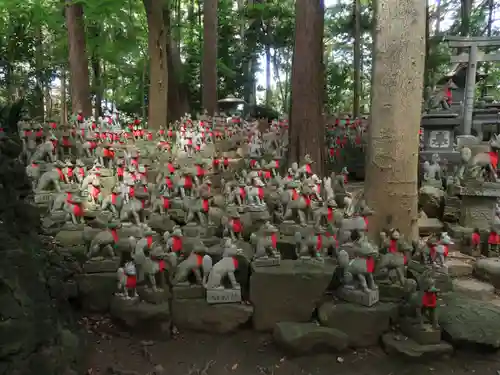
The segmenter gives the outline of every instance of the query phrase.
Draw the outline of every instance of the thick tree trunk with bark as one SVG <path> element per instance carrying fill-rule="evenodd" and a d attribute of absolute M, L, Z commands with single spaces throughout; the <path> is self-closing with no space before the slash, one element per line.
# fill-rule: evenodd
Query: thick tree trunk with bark
<path fill-rule="evenodd" d="M 34 106 L 35 108 L 35 115 L 43 122 L 45 118 L 44 103 L 44 91 L 45 87 L 44 82 L 43 59 L 43 33 L 42 26 L 39 22 L 35 26 L 35 60 L 36 80 L 36 84 L 34 92 L 35 100 Z"/>
<path fill-rule="evenodd" d="M 92 116 L 92 108 L 90 95 L 89 72 L 86 49 L 83 8 L 82 3 L 74 3 L 70 0 L 66 0 L 66 5 L 65 12 L 67 29 L 68 35 L 71 90 L 72 108 L 73 112 L 81 110 L 84 116 Z"/>
<path fill-rule="evenodd" d="M 61 86 L 60 88 L 61 92 L 60 97 L 61 95 L 61 109 L 60 107 L 61 114 L 60 112 L 61 118 L 61 124 L 66 125 L 67 120 L 68 116 L 67 105 L 67 94 L 66 96 L 67 88 L 66 68 L 62 68 L 61 71 Z"/>
<path fill-rule="evenodd" d="M 397 227 L 407 238 L 414 239 L 418 236 L 417 215 L 417 183 L 419 132 L 421 112 L 421 97 L 423 81 L 425 45 L 425 21 L 426 17 L 425 0 L 377 0 L 376 5 L 376 21 L 374 47 L 374 60 L 371 117 L 369 129 L 368 156 L 366 171 L 366 194 L 367 204 L 376 211 L 370 222 L 369 228 L 371 236 L 377 236 L 380 231 L 388 226 Z"/>
<path fill-rule="evenodd" d="M 168 78 L 168 113 L 171 120 L 176 120 L 183 116 L 184 114 L 189 112 L 188 88 L 181 80 L 182 63 L 178 46 L 179 43 L 173 38 L 171 30 L 171 13 L 168 8 L 165 8 L 163 17 L 167 34 L 168 34 L 166 47 L 167 51 L 167 69 L 169 73 Z M 178 16 L 176 13 L 176 19 Z"/>
<path fill-rule="evenodd" d="M 148 28 L 148 48 L 150 59 L 150 84 L 148 100 L 148 126 L 152 129 L 158 129 L 167 125 L 167 114 L 168 106 L 167 102 L 168 94 L 168 81 L 167 54 L 166 48 L 167 38 L 164 19 L 163 20 L 164 7 L 168 7 L 168 0 L 143 0 L 147 16 Z"/>
<path fill-rule="evenodd" d="M 323 51 L 324 0 L 296 0 L 296 29 L 295 42 L 292 66 L 292 85 L 290 123 L 290 138 L 289 163 L 296 161 L 300 163 L 305 155 L 309 154 L 315 162 L 315 170 L 318 175 L 323 174 L 324 138 L 325 131 L 322 113 L 323 83 L 323 67 L 322 63 Z"/>
<path fill-rule="evenodd" d="M 205 0 L 203 4 L 203 11 L 204 17 L 203 24 L 204 28 L 203 47 L 202 80 L 203 85 L 202 90 L 202 102 L 203 108 L 207 110 L 209 115 L 213 115 L 217 109 L 217 26 L 218 22 L 217 17 L 218 0 Z"/>
<path fill-rule="evenodd" d="M 353 113 L 354 117 L 360 117 L 360 100 L 362 88 L 361 76 L 362 66 L 362 58 L 361 21 L 361 7 L 360 0 L 353 0 L 353 14 L 354 28 L 353 33 L 354 39 L 353 50 L 354 68 L 353 81 L 354 85 L 353 90 Z"/>

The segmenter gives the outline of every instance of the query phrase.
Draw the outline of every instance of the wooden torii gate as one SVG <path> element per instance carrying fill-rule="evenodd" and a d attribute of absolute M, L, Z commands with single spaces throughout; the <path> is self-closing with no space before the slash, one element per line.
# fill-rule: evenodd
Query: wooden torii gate
<path fill-rule="evenodd" d="M 444 41 L 448 42 L 449 47 L 462 49 L 467 47 L 468 51 L 451 57 L 451 63 L 468 63 L 467 82 L 465 89 L 464 126 L 464 133 L 470 136 L 472 128 L 472 118 L 474 106 L 477 65 L 478 62 L 487 62 L 500 61 L 500 52 L 485 53 L 479 50 L 479 48 L 492 47 L 500 47 L 500 37 L 473 37 L 447 36 Z"/>

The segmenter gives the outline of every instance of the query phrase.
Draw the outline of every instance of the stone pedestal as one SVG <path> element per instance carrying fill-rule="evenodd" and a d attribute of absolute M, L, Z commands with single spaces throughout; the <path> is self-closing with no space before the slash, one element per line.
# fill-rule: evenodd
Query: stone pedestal
<path fill-rule="evenodd" d="M 206 292 L 204 287 L 200 285 L 181 285 L 179 284 L 172 287 L 173 299 L 204 299 L 206 296 Z"/>
<path fill-rule="evenodd" d="M 462 203 L 460 219 L 460 224 L 465 227 L 474 228 L 478 228 L 482 230 L 488 230 L 494 217 L 494 212 L 497 200 L 500 196 L 500 183 L 495 183 L 487 182 L 483 183 L 475 182 L 469 182 L 463 187 L 459 187 L 457 192 L 462 198 Z"/>
<path fill-rule="evenodd" d="M 409 320 L 403 320 L 400 325 L 402 333 L 409 337 L 419 344 L 422 345 L 430 345 L 439 344 L 441 341 L 441 331 L 432 328 L 431 324 L 424 324 L 423 327 L 416 323 Z"/>
<path fill-rule="evenodd" d="M 208 304 L 236 303 L 242 302 L 241 293 L 241 289 L 230 289 L 206 289 L 206 299 Z"/>
<path fill-rule="evenodd" d="M 339 298 L 343 300 L 348 302 L 355 303 L 368 307 L 375 305 L 379 300 L 379 290 L 370 290 L 369 292 L 365 292 L 359 289 L 353 289 L 345 287 L 339 288 L 338 294 Z"/>

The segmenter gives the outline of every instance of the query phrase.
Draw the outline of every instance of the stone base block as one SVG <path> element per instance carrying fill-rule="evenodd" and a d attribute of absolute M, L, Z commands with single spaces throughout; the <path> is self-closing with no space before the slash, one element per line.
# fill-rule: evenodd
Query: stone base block
<path fill-rule="evenodd" d="M 337 294 L 340 298 L 345 301 L 358 304 L 369 307 L 375 305 L 379 300 L 379 290 L 370 290 L 369 292 L 365 292 L 359 289 L 352 289 L 343 287 L 338 290 Z"/>
<path fill-rule="evenodd" d="M 160 304 L 152 304 L 136 299 L 125 299 L 118 296 L 114 296 L 111 301 L 110 310 L 111 316 L 118 320 L 137 334 L 144 337 L 159 339 L 169 339 L 171 332 L 170 328 L 171 324 L 170 310 L 168 302 L 164 302 Z"/>
<path fill-rule="evenodd" d="M 390 283 L 386 283 L 378 282 L 379 291 L 379 295 L 380 301 L 387 302 L 399 302 L 404 298 L 405 294 L 404 288 L 398 284 Z"/>
<path fill-rule="evenodd" d="M 400 335 L 392 333 L 387 333 L 382 336 L 382 343 L 386 352 L 390 354 L 401 354 L 408 357 L 417 358 L 438 358 L 444 356 L 451 355 L 453 352 L 453 346 L 447 342 L 441 341 L 436 344 L 423 345 L 418 343 L 412 339 L 403 337 Z"/>
<path fill-rule="evenodd" d="M 198 298 L 205 299 L 206 297 L 206 292 L 204 287 L 200 285 L 196 285 L 192 284 L 193 285 L 179 285 L 173 286 L 172 290 L 173 298 L 176 299 L 200 299 Z"/>
<path fill-rule="evenodd" d="M 403 320 L 400 325 L 402 333 L 416 342 L 421 345 L 433 345 L 441 343 L 441 331 L 435 329 L 429 324 L 424 324 L 423 327 L 416 323 L 409 320 Z"/>
<path fill-rule="evenodd" d="M 141 299 L 142 300 L 150 304 L 157 304 L 155 305 L 166 303 L 170 299 L 171 295 L 169 288 L 161 289 L 154 291 L 150 287 L 142 286 L 137 288 L 137 291 Z"/>
<path fill-rule="evenodd" d="M 224 289 L 206 289 L 206 300 L 208 304 L 216 304 L 235 303 L 239 303 L 242 301 L 241 294 L 241 289 Z"/>
<path fill-rule="evenodd" d="M 322 304 L 318 309 L 318 318 L 321 325 L 339 330 L 345 333 L 349 338 L 349 346 L 354 347 L 365 347 L 377 345 L 381 336 L 390 330 L 391 324 L 397 320 L 399 316 L 399 309 L 397 304 L 380 302 L 370 307 L 363 306 L 355 303 L 351 303 L 340 301 L 329 301 Z"/>
<path fill-rule="evenodd" d="M 240 304 L 217 304 L 209 305 L 205 300 L 199 299 L 174 299 L 172 302 L 172 311 L 173 323 L 177 328 L 214 333 L 227 333 L 235 331 L 250 320 L 253 312 L 253 307 L 248 305 Z"/>
<path fill-rule="evenodd" d="M 117 257 L 111 259 L 109 258 L 95 259 L 91 259 L 85 262 L 83 266 L 84 273 L 103 273 L 110 272 L 108 273 L 116 272 L 120 266 L 120 259 Z"/>
<path fill-rule="evenodd" d="M 98 273 L 77 275 L 76 280 L 79 292 L 79 297 L 83 310 L 95 312 L 107 312 L 108 310 L 111 299 L 116 291 L 117 285 L 117 279 L 116 272 L 111 273 Z"/>
<path fill-rule="evenodd" d="M 281 262 L 281 258 L 279 257 L 262 257 L 254 260 L 252 263 L 255 267 L 270 267 L 279 266 Z"/>
<path fill-rule="evenodd" d="M 327 352 L 338 352 L 346 349 L 349 343 L 349 337 L 343 332 L 334 328 L 322 327 L 315 323 L 305 323 L 281 322 L 276 324 L 273 333 L 273 338 L 278 345 L 293 355 L 317 354 L 318 351 Z"/>

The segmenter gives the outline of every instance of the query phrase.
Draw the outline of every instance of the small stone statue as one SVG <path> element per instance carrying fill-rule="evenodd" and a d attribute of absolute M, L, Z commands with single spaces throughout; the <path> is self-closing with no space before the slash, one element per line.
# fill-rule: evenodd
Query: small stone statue
<path fill-rule="evenodd" d="M 107 224 L 107 229 L 104 230 L 96 234 L 96 235 L 91 242 L 88 249 L 87 256 L 89 259 L 96 258 L 101 253 L 105 254 L 110 258 L 116 257 L 115 256 L 114 248 L 115 249 L 118 238 L 116 230 L 120 227 L 120 223 L 116 221 L 113 221 Z"/>
<path fill-rule="evenodd" d="M 295 232 L 296 252 L 298 259 L 305 260 L 309 260 L 311 259 L 323 262 L 323 253 L 324 251 L 322 234 L 325 233 L 321 227 L 315 227 L 314 234 L 304 236 L 301 232 Z"/>
<path fill-rule="evenodd" d="M 363 238 L 355 243 L 355 255 L 352 260 L 346 250 L 342 249 L 338 252 L 338 262 L 339 266 L 343 272 L 343 286 L 339 292 L 341 298 L 351 302 L 359 303 L 363 305 L 370 306 L 378 302 L 378 287 L 375 282 L 374 278 L 375 264 L 375 258 L 379 253 L 378 248 L 366 239 Z"/>
<path fill-rule="evenodd" d="M 481 255 L 481 236 L 480 232 L 478 228 L 475 228 L 472 233 L 470 241 L 471 251 L 471 255 L 476 257 Z"/>
<path fill-rule="evenodd" d="M 480 181 L 498 182 L 497 167 L 498 169 L 498 152 L 500 149 L 500 135 L 494 134 L 489 142 L 490 150 L 491 151 L 487 152 L 479 153 L 473 157 L 468 173 L 474 178 Z"/>
<path fill-rule="evenodd" d="M 496 226 L 492 226 L 489 233 L 488 238 L 488 257 L 495 257 L 499 256 L 500 237 L 498 233 L 498 228 L 497 230 Z"/>
<path fill-rule="evenodd" d="M 229 218 L 224 225 L 223 235 L 224 237 L 229 236 L 233 240 L 242 240 L 243 226 L 242 227 L 241 216 L 236 210 L 231 213 Z"/>
<path fill-rule="evenodd" d="M 447 232 L 442 232 L 439 240 L 431 251 L 431 258 L 434 265 L 443 268 L 445 271 L 447 267 L 445 262 L 449 252 L 449 245 L 455 244 L 454 243 L 451 238 Z"/>
<path fill-rule="evenodd" d="M 412 247 L 405 242 L 400 233 L 399 229 L 394 228 L 387 232 L 381 232 L 381 251 L 383 254 L 377 264 L 377 272 L 386 269 L 389 271 L 394 270 L 401 287 L 405 286 L 406 276 L 406 266 L 412 250 Z"/>
<path fill-rule="evenodd" d="M 426 319 L 434 330 L 439 330 L 437 307 L 437 294 L 439 291 L 435 286 L 435 282 L 428 274 L 424 274 L 421 278 L 420 283 L 420 290 L 417 290 L 417 283 L 413 280 L 408 280 L 407 286 L 408 290 L 407 302 L 406 304 L 410 309 L 414 310 L 420 329 L 425 330 Z"/>
<path fill-rule="evenodd" d="M 139 298 L 136 288 L 137 284 L 137 272 L 136 267 L 133 261 L 129 260 L 121 267 L 117 270 L 118 288 L 117 296 L 127 299 L 135 299 Z"/>
<path fill-rule="evenodd" d="M 277 237 L 278 229 L 269 222 L 266 222 L 259 233 L 253 233 L 250 238 L 250 243 L 255 246 L 255 251 L 253 259 L 255 266 L 279 266 L 281 257 L 277 247 Z"/>
<path fill-rule="evenodd" d="M 241 301 L 241 285 L 236 281 L 235 272 L 238 269 L 240 260 L 236 257 L 242 254 L 242 250 L 238 249 L 235 245 L 232 245 L 225 249 L 221 260 L 212 266 L 212 260 L 210 256 L 206 255 L 203 259 L 203 265 L 204 273 L 208 275 L 207 281 L 205 287 L 207 290 L 207 302 L 211 303 L 230 302 L 237 302 Z M 222 293 L 218 293 L 216 291 L 225 292 L 226 290 L 223 284 L 223 279 L 227 277 L 231 285 L 230 294 Z M 222 295 L 235 295 L 240 297 L 228 297 L 229 301 L 214 301 L 221 298 Z M 209 292 L 215 292 L 217 294 L 212 294 Z M 233 291 L 237 291 L 237 293 L 233 293 Z M 218 298 L 214 296 L 220 296 Z"/>
<path fill-rule="evenodd" d="M 431 158 L 431 163 L 425 160 L 423 168 L 424 168 L 423 185 L 427 185 L 439 188 L 442 188 L 442 169 L 439 163 L 440 159 L 439 155 L 435 153 Z"/>

